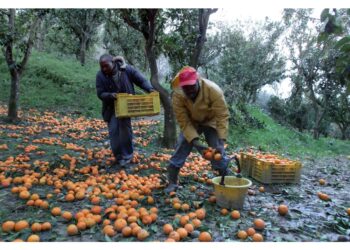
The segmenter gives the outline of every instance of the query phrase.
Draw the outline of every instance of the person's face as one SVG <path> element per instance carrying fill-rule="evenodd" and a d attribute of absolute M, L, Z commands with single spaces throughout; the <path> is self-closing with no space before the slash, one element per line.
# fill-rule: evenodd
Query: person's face
<path fill-rule="evenodd" d="M 193 100 L 197 97 L 199 90 L 199 86 L 198 79 L 196 83 L 197 84 L 192 85 L 188 85 L 182 86 L 182 89 L 185 94 L 188 98 Z"/>
<path fill-rule="evenodd" d="M 114 68 L 113 62 L 108 60 L 103 60 L 101 61 L 100 62 L 100 68 L 103 73 L 108 76 L 111 76 L 113 71 L 113 66 Z"/>

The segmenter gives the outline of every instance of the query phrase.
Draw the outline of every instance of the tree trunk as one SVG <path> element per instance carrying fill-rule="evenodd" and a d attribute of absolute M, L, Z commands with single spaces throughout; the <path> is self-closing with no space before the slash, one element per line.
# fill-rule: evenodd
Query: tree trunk
<path fill-rule="evenodd" d="M 8 119 L 12 122 L 16 121 L 18 118 L 18 106 L 19 90 L 20 76 L 17 70 L 16 69 L 12 69 L 11 71 L 10 69 L 11 77 L 11 85 L 9 102 L 8 109 Z"/>
<path fill-rule="evenodd" d="M 199 67 L 200 63 L 200 59 L 201 51 L 203 50 L 204 44 L 206 41 L 206 34 L 210 15 L 218 10 L 216 9 L 199 9 L 199 33 L 197 39 L 195 48 L 192 55 L 191 54 L 190 62 L 190 66 L 191 66 L 197 69 Z"/>
<path fill-rule="evenodd" d="M 319 139 L 320 133 L 320 128 L 321 122 L 324 116 L 325 112 L 324 110 L 322 111 L 319 109 L 321 108 L 315 107 L 315 122 L 313 130 L 313 138 L 315 139 Z"/>
<path fill-rule="evenodd" d="M 86 51 L 87 45 L 86 47 L 87 43 L 87 38 L 85 37 L 84 36 L 81 40 L 80 44 L 79 59 L 80 62 L 83 67 L 85 64 Z"/>
<path fill-rule="evenodd" d="M 166 147 L 174 147 L 176 142 L 176 128 L 175 117 L 172 106 L 171 101 L 170 95 L 167 90 L 162 87 L 159 82 L 158 72 L 158 68 L 156 60 L 156 56 L 154 52 L 155 24 L 155 18 L 150 20 L 149 25 L 149 33 L 148 40 L 145 36 L 146 42 L 146 47 L 145 45 L 147 59 L 150 67 L 151 73 L 151 82 L 154 87 L 159 91 L 160 95 L 161 102 L 164 109 L 164 123 L 163 138 L 162 145 Z"/>

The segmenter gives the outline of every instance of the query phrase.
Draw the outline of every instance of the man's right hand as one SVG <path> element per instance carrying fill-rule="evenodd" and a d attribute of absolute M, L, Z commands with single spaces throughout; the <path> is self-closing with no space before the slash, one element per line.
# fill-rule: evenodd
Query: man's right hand
<path fill-rule="evenodd" d="M 196 149 L 202 153 L 202 151 L 206 150 L 207 148 L 207 147 L 200 143 L 199 138 L 194 138 L 196 139 L 193 139 L 191 143 L 192 143 L 192 144 Z"/>
<path fill-rule="evenodd" d="M 111 97 L 115 99 L 116 101 L 117 97 L 117 93 L 110 93 Z"/>

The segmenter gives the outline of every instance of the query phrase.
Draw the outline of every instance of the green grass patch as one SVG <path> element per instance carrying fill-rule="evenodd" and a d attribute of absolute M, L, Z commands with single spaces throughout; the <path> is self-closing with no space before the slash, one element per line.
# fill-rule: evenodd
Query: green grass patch
<path fill-rule="evenodd" d="M 330 137 L 328 138 L 322 137 L 318 140 L 313 139 L 312 135 L 308 133 L 301 133 L 296 130 L 282 126 L 265 113 L 260 108 L 254 107 L 249 107 L 249 111 L 253 116 L 266 124 L 264 129 L 254 129 L 248 128 L 244 130 L 233 127 L 230 128 L 231 132 L 229 142 L 235 148 L 244 148 L 252 146 L 259 148 L 264 151 L 274 152 L 283 155 L 294 157 L 300 157 L 311 156 L 316 157 L 340 155 L 348 155 L 350 151 L 350 142 L 336 139 Z"/>

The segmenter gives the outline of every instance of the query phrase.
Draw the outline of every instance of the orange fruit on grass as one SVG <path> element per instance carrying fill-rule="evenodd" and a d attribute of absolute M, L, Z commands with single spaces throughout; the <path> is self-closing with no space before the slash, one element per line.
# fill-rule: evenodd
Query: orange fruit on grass
<path fill-rule="evenodd" d="M 42 231 L 42 225 L 39 223 L 33 223 L 31 227 L 31 230 L 34 232 L 38 232 Z"/>
<path fill-rule="evenodd" d="M 325 185 L 326 183 L 327 182 L 323 179 L 320 179 L 319 182 L 320 185 Z"/>
<path fill-rule="evenodd" d="M 243 240 L 247 238 L 248 236 L 247 232 L 243 230 L 241 230 L 237 233 L 237 237 L 240 239 L 244 239 Z"/>
<path fill-rule="evenodd" d="M 29 223 L 25 220 L 21 220 L 17 222 L 16 221 L 15 227 L 15 231 L 18 232 L 24 229 L 29 228 Z"/>
<path fill-rule="evenodd" d="M 68 235 L 72 236 L 78 234 L 78 229 L 76 225 L 72 224 L 71 224 L 67 227 L 67 231 Z"/>
<path fill-rule="evenodd" d="M 198 238 L 200 242 L 210 242 L 212 239 L 211 235 L 207 232 L 201 232 Z"/>
<path fill-rule="evenodd" d="M 116 233 L 112 226 L 108 225 L 103 228 L 103 233 L 108 236 L 111 237 L 113 237 Z"/>
<path fill-rule="evenodd" d="M 264 220 L 260 219 L 255 219 L 254 222 L 254 228 L 259 230 L 263 230 L 265 228 L 265 224 Z"/>
<path fill-rule="evenodd" d="M 127 221 L 125 219 L 119 218 L 121 219 L 117 219 L 114 224 L 115 229 L 119 232 L 121 232 L 124 227 L 127 226 Z"/>
<path fill-rule="evenodd" d="M 257 233 L 255 233 L 252 238 L 253 241 L 256 242 L 262 242 L 263 240 L 263 236 L 261 234 Z"/>
<path fill-rule="evenodd" d="M 132 235 L 132 228 L 128 226 L 124 227 L 122 230 L 122 234 L 124 237 L 128 237 Z"/>
<path fill-rule="evenodd" d="M 46 231 L 51 229 L 52 227 L 50 222 L 46 222 L 42 223 L 41 227 L 42 231 Z"/>
<path fill-rule="evenodd" d="M 77 226 L 77 228 L 81 231 L 85 230 L 87 228 L 87 224 L 83 221 L 78 221 Z"/>
<path fill-rule="evenodd" d="M 177 231 L 174 231 L 170 232 L 170 233 L 168 237 L 176 241 L 179 241 L 180 240 L 180 236 L 178 232 Z"/>
<path fill-rule="evenodd" d="M 349 216 L 350 216 L 350 208 L 346 208 L 348 209 L 346 211 Z"/>
<path fill-rule="evenodd" d="M 174 230 L 171 224 L 165 224 L 163 227 L 163 232 L 168 235 L 169 234 Z"/>
<path fill-rule="evenodd" d="M 205 209 L 201 208 L 202 209 L 198 209 L 194 212 L 196 213 L 196 217 L 200 220 L 203 220 L 205 218 L 206 214 L 206 213 Z"/>
<path fill-rule="evenodd" d="M 182 226 L 186 225 L 189 221 L 189 216 L 187 215 L 183 215 L 185 216 L 181 216 L 180 219 L 180 223 Z"/>
<path fill-rule="evenodd" d="M 220 213 L 225 216 L 226 215 L 228 214 L 228 210 L 226 208 L 222 208 L 224 209 L 221 209 Z"/>
<path fill-rule="evenodd" d="M 194 226 L 191 224 L 189 223 L 184 226 L 184 227 L 189 234 L 193 232 L 194 230 Z"/>
<path fill-rule="evenodd" d="M 186 229 L 181 227 L 182 228 L 179 228 L 175 231 L 180 235 L 180 239 L 183 239 L 187 237 L 188 235 L 188 233 Z"/>
<path fill-rule="evenodd" d="M 152 217 L 149 215 L 144 215 L 142 218 L 142 222 L 144 225 L 148 225 L 152 223 Z"/>
<path fill-rule="evenodd" d="M 145 239 L 149 236 L 149 232 L 147 230 L 143 229 L 141 229 L 137 234 L 137 239 L 143 241 Z"/>
<path fill-rule="evenodd" d="M 29 242 L 40 242 L 40 237 L 38 235 L 34 234 L 32 235 L 30 235 L 27 240 Z"/>
<path fill-rule="evenodd" d="M 278 208 L 278 211 L 281 216 L 285 216 L 288 212 L 288 206 L 282 204 L 282 206 L 281 204 Z"/>
<path fill-rule="evenodd" d="M 233 210 L 231 213 L 231 218 L 236 220 L 237 219 L 241 218 L 240 217 L 240 212 L 237 210 Z"/>
<path fill-rule="evenodd" d="M 61 215 L 61 208 L 57 207 L 53 207 L 55 208 L 52 208 L 51 213 L 52 215 L 57 216 Z"/>
<path fill-rule="evenodd" d="M 7 221 L 3 223 L 2 226 L 2 231 L 5 232 L 10 232 L 14 230 L 15 228 L 15 222 L 13 221 Z"/>
<path fill-rule="evenodd" d="M 248 228 L 246 231 L 248 236 L 252 236 L 256 233 L 255 229 L 251 227 L 252 228 Z"/>
<path fill-rule="evenodd" d="M 262 185 L 260 188 L 259 186 L 259 192 L 263 193 L 264 191 L 265 193 L 265 189 Z"/>
<path fill-rule="evenodd" d="M 72 213 L 67 211 L 66 211 L 64 212 L 63 212 L 61 216 L 63 216 L 61 217 L 68 221 L 72 219 L 73 217 Z"/>
<path fill-rule="evenodd" d="M 324 201 L 328 201 L 330 199 L 328 195 L 324 193 L 320 192 L 317 193 L 319 198 Z"/>
<path fill-rule="evenodd" d="M 194 228 L 197 228 L 201 226 L 201 220 L 200 220 L 196 218 L 192 220 L 192 225 L 193 223 Z"/>
<path fill-rule="evenodd" d="M 29 199 L 30 197 L 30 193 L 28 191 L 24 190 L 25 191 L 21 191 L 19 194 L 19 197 L 22 199 Z"/>

